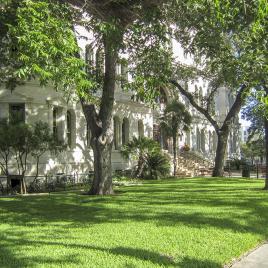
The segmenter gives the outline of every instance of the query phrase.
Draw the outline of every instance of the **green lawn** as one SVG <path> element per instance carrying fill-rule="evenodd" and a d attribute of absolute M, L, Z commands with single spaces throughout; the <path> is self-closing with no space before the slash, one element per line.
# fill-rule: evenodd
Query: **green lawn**
<path fill-rule="evenodd" d="M 0 198 L 0 267 L 180 267 L 220 267 L 249 250 L 268 237 L 268 193 L 261 190 L 264 181 L 240 179 L 224 179 L 196 178 L 188 179 L 144 182 L 144 185 L 123 187 L 119 188 L 114 196 L 104 197 L 93 197 L 82 195 L 78 192 L 56 193 L 46 196 L 38 196 L 10 198 Z"/>

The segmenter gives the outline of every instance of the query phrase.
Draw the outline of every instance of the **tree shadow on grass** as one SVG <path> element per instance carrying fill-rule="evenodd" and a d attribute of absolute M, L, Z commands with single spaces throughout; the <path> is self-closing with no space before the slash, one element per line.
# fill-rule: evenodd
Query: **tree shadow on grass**
<path fill-rule="evenodd" d="M 6 200 L 1 200 L 0 213 L 2 208 L 1 222 L 10 224 L 23 225 L 27 224 L 28 226 L 53 224 L 56 225 L 60 222 L 76 227 L 82 225 L 97 224 L 107 222 L 116 222 L 129 221 L 144 222 L 153 220 L 159 225 L 167 225 L 186 224 L 194 227 L 207 226 L 211 226 L 223 229 L 229 229 L 234 231 L 247 232 L 268 236 L 268 229 L 260 226 L 265 226 L 268 219 L 268 208 L 262 204 L 263 200 L 263 196 L 258 196 L 259 192 L 250 191 L 243 189 L 228 192 L 222 191 L 222 184 L 211 193 L 198 192 L 203 186 L 188 192 L 182 191 L 174 193 L 174 184 L 167 187 L 161 183 L 160 185 L 154 185 L 159 191 L 163 185 L 163 194 L 151 192 L 146 193 L 147 187 L 140 187 L 140 192 L 137 193 L 137 188 L 128 188 L 126 194 L 116 196 L 102 197 L 97 197 L 81 196 L 77 193 L 67 194 L 62 193 L 39 197 L 10 198 Z M 204 211 L 199 212 L 199 208 L 210 208 L 218 208 L 213 213 Z M 234 209 L 232 217 L 224 215 L 224 209 Z M 247 217 L 247 223 L 242 225 L 239 222 L 242 217 Z M 178 209 L 174 208 L 174 205 L 178 205 Z M 180 210 L 185 206 L 187 210 Z M 240 214 L 239 212 L 244 210 L 247 211 Z M 176 191 L 180 187 L 176 186 Z"/>
<path fill-rule="evenodd" d="M 267 238 L 268 232 L 266 227 L 268 219 L 267 194 L 253 190 L 254 184 L 249 189 L 241 187 L 241 184 L 222 185 L 221 180 L 215 182 L 202 180 L 205 184 L 196 184 L 196 179 L 193 183 L 175 182 L 147 184 L 143 186 L 121 188 L 125 193 L 121 195 L 98 197 L 81 196 L 80 193 L 58 193 L 47 196 L 0 199 L 0 222 L 11 226 L 15 225 L 17 229 L 21 226 L 33 227 L 40 226 L 53 226 L 57 231 L 53 232 L 53 236 L 63 230 L 65 226 L 69 228 L 84 227 L 96 224 L 108 223 L 137 222 L 150 222 L 158 226 L 172 226 L 183 225 L 200 228 L 210 226 L 225 230 L 231 230 L 236 232 L 257 234 Z M 92 250 L 96 250 L 122 256 L 127 256 L 142 260 L 146 260 L 156 264 L 180 267 L 221 267 L 218 263 L 208 260 L 200 260 L 188 258 L 184 258 L 181 262 L 177 262 L 168 256 L 142 249 L 122 247 L 107 248 L 81 244 L 81 248 L 86 247 Z M 27 258 L 19 258 L 12 249 L 14 244 L 18 247 L 33 243 L 37 246 L 44 244 L 68 247 L 70 245 L 41 241 L 33 241 L 18 239 L 17 244 L 15 240 L 9 240 L 4 236 L 0 256 L 0 267 L 34 267 L 34 263 L 56 263 L 70 265 L 75 263 L 75 258 L 54 260 L 48 256 L 43 261 L 31 256 Z M 57 237 L 50 237 L 46 234 L 38 234 L 40 239 L 57 241 Z M 4 255 L 8 256 L 11 262 L 6 261 Z M 10 231 L 10 236 L 14 235 L 16 231 Z M 227 207 L 229 215 L 224 216 Z M 209 208 L 208 212 L 204 208 Z"/>
<path fill-rule="evenodd" d="M 2 242 L 0 242 L 0 267 L 7 268 L 16 268 L 21 267 L 19 268 L 26 267 L 24 268 L 35 267 L 41 264 L 45 267 L 46 266 L 54 265 L 58 265 L 61 267 L 67 267 L 72 264 L 78 267 L 79 263 L 76 260 L 76 255 L 70 255 L 55 259 L 48 256 L 37 257 L 31 256 L 20 256 L 18 253 L 18 246 L 26 245 L 30 243 L 25 244 L 23 240 L 17 239 L 12 241 L 12 240 L 6 238 L 1 235 L 0 238 Z"/>
<path fill-rule="evenodd" d="M 11 254 L 12 247 L 23 245 L 26 246 L 30 245 L 35 247 L 52 246 L 58 248 L 65 248 L 64 252 L 69 249 L 75 249 L 97 251 L 103 252 L 117 256 L 128 257 L 148 262 L 148 264 L 157 265 L 173 267 L 202 268 L 200 267 L 209 268 L 218 268 L 222 266 L 220 264 L 209 260 L 200 260 L 193 258 L 185 257 L 181 260 L 177 262 L 170 256 L 163 255 L 146 249 L 142 249 L 129 247 L 110 247 L 112 248 L 95 246 L 84 244 L 55 242 L 47 241 L 22 239 L 18 239 L 14 240 L 9 238 L 10 239 L 6 239 L 5 244 L 11 248 L 11 250 L 6 250 L 2 245 L 0 255 L 0 266 L 8 268 L 19 267 L 35 267 L 36 265 L 41 263 L 47 265 L 51 264 L 63 266 L 68 267 L 68 265 L 75 265 L 79 266 L 79 261 L 75 261 L 75 255 L 73 254 L 63 258 L 54 259 L 46 256 L 41 257 L 36 257 L 28 256 L 24 258 L 15 256 L 15 254 Z M 137 267 L 135 266 L 127 265 L 124 267 Z M 5 259 L 1 258 L 1 255 L 6 257 Z"/>

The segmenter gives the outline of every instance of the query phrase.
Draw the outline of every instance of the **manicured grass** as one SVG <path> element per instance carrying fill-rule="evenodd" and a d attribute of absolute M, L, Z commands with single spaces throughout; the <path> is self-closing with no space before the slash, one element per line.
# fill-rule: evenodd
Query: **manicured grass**
<path fill-rule="evenodd" d="M 268 193 L 261 190 L 264 181 L 244 179 L 229 179 L 196 178 L 188 179 L 144 182 L 144 185 L 124 187 L 120 187 L 115 196 L 103 197 L 93 197 L 82 195 L 78 192 L 55 193 L 48 196 L 37 196 L 10 198 L 0 198 L 0 267 L 188 267 L 220 267 L 254 247 L 262 241 L 268 238 Z"/>

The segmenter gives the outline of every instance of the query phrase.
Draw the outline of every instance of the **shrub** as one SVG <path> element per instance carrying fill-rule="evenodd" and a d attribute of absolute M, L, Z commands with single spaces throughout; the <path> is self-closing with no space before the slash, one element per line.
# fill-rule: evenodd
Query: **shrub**
<path fill-rule="evenodd" d="M 131 141 L 122 148 L 121 153 L 123 157 L 128 159 L 131 158 L 134 160 L 137 160 L 137 164 L 136 169 L 132 173 L 132 177 L 142 178 L 149 178 L 156 179 L 163 176 L 167 175 L 170 171 L 170 167 L 169 160 L 163 153 L 158 143 L 152 139 L 144 137 L 138 138 L 134 137 L 132 141 Z"/>
<path fill-rule="evenodd" d="M 144 171 L 144 176 L 145 178 L 154 179 L 158 179 L 165 176 L 169 175 L 170 171 L 170 159 L 165 155 L 161 152 L 154 152 L 156 153 L 148 154 L 147 156 Z"/>

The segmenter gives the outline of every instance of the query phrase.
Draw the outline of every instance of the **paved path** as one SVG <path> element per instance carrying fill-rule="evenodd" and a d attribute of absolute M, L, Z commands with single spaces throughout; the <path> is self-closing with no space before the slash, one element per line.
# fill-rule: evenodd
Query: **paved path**
<path fill-rule="evenodd" d="M 231 268 L 268 268 L 268 243 L 261 246 L 252 252 L 248 255 L 243 258 L 238 262 L 234 264 Z"/>

